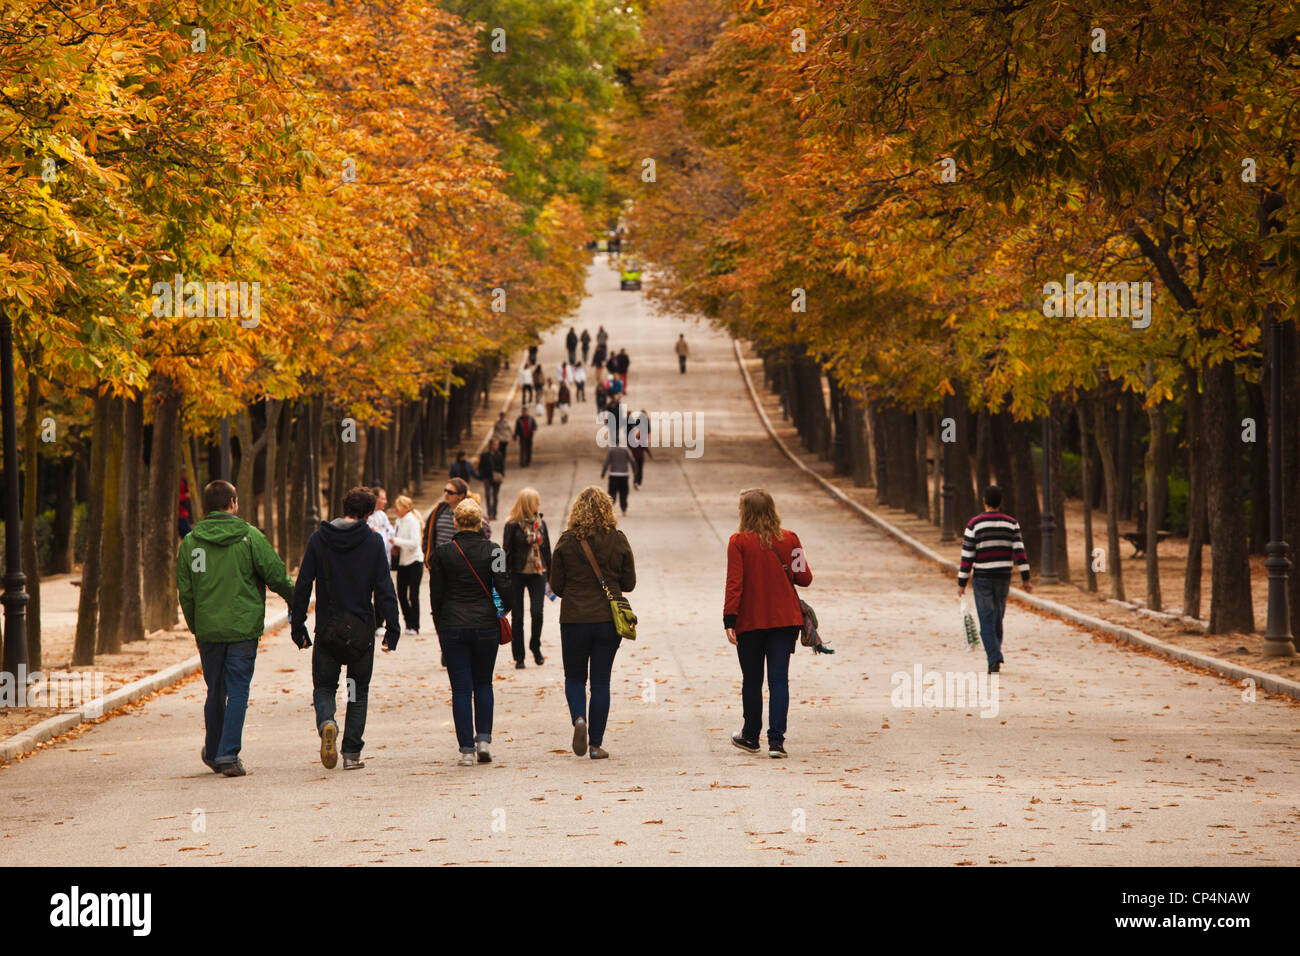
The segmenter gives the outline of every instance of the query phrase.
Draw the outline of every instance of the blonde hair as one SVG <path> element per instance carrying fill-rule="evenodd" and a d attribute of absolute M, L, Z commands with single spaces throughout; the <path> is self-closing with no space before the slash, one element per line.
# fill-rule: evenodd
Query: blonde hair
<path fill-rule="evenodd" d="M 404 509 L 415 516 L 416 520 L 422 524 L 423 520 L 419 511 L 414 508 L 414 504 L 412 498 L 405 494 L 401 494 L 395 500 L 393 504 L 396 509 Z"/>
<path fill-rule="evenodd" d="M 519 492 L 511 509 L 507 520 L 521 526 L 534 520 L 540 512 L 540 495 L 534 487 L 525 487 Z"/>
<path fill-rule="evenodd" d="M 580 538 L 590 538 L 597 532 L 616 528 L 617 524 L 613 509 L 613 500 L 604 489 L 597 486 L 588 486 L 579 493 L 570 510 L 567 529 Z"/>
<path fill-rule="evenodd" d="M 473 530 L 481 527 L 483 518 L 482 510 L 478 502 L 471 497 L 467 497 L 455 507 L 453 514 L 454 523 L 458 530 Z"/>
<path fill-rule="evenodd" d="M 753 488 L 740 491 L 738 510 L 739 514 L 738 532 L 754 532 L 764 544 L 771 545 L 782 536 L 781 521 L 773 497 L 763 488 Z"/>

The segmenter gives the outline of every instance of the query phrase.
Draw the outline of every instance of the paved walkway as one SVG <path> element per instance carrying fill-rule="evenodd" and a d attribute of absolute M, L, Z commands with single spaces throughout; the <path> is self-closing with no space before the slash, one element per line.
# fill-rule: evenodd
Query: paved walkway
<path fill-rule="evenodd" d="M 688 460 L 681 449 L 657 449 L 623 526 L 635 550 L 641 579 L 630 597 L 641 619 L 641 639 L 621 649 L 615 666 L 608 762 L 572 756 L 563 693 L 556 606 L 548 606 L 544 666 L 518 671 L 499 658 L 493 764 L 457 767 L 449 691 L 430 626 L 375 663 L 365 770 L 349 774 L 320 767 L 310 702 L 310 660 L 281 632 L 263 642 L 244 742 L 245 779 L 215 777 L 200 764 L 202 683 L 197 679 L 73 740 L 0 771 L 0 860 L 8 864 L 608 863 L 1169 864 L 1293 864 L 1299 855 L 1297 706 L 1271 698 L 1243 702 L 1241 688 L 1093 638 L 1061 622 L 1010 609 L 997 715 L 982 718 L 980 706 L 892 706 L 896 673 L 983 671 L 982 656 L 963 649 L 953 583 L 829 500 L 774 451 L 748 401 L 727 338 L 702 327 L 652 315 L 639 294 L 617 292 L 617 275 L 597 263 L 577 327 L 603 324 L 632 357 L 629 394 L 637 407 L 704 413 L 704 456 Z M 720 629 L 725 543 L 735 524 L 736 492 L 750 485 L 765 485 L 806 546 L 815 580 L 809 593 L 837 655 L 794 655 L 788 761 L 743 755 L 727 742 L 740 723 L 739 667 Z M 573 492 L 598 480 L 601 455 L 590 418 L 575 414 L 567 425 L 541 429 L 531 474 L 556 538 Z M 671 345 L 684 330 L 693 352 L 688 375 L 679 375 Z M 542 346 L 543 362 L 558 362 L 565 325 Z M 509 492 L 520 474 L 512 447 Z"/>

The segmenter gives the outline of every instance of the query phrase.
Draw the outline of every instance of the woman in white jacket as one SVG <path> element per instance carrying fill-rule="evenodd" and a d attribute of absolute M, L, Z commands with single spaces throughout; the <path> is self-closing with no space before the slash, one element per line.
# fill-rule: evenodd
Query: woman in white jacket
<path fill-rule="evenodd" d="M 409 496 L 401 495 L 394 501 L 398 517 L 392 541 L 398 548 L 397 592 L 400 609 L 405 623 L 404 634 L 419 634 L 419 590 L 424 568 L 424 556 L 421 545 L 422 537 L 422 521 Z"/>

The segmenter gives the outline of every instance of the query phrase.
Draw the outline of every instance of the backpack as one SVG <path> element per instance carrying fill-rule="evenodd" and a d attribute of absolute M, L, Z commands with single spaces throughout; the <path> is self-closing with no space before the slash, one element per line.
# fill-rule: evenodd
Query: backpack
<path fill-rule="evenodd" d="M 337 610 L 333 604 L 334 594 L 328 556 L 330 551 L 321 543 L 320 548 L 321 575 L 329 601 L 329 612 L 317 635 L 317 644 L 338 662 L 349 666 L 360 662 L 373 648 L 375 629 L 374 620 L 368 621 L 351 612 Z"/>

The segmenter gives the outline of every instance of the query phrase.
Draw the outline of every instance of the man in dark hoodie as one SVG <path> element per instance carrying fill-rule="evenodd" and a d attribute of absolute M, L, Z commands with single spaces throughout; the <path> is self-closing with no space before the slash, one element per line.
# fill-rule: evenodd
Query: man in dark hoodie
<path fill-rule="evenodd" d="M 344 495 L 344 517 L 322 523 L 307 544 L 294 591 L 290 618 L 292 638 L 300 649 L 313 646 L 306 629 L 306 615 L 314 581 L 317 589 L 315 632 L 318 637 L 332 615 L 350 613 L 369 624 L 370 645 L 360 660 L 345 665 L 318 643 L 314 646 L 312 661 L 314 715 L 321 740 L 321 761 L 327 769 L 338 764 L 336 698 L 341 670 L 346 666 L 349 692 L 342 748 L 345 770 L 360 769 L 370 681 L 373 669 L 373 634 L 381 618 L 386 629 L 382 647 L 386 653 L 395 650 L 400 636 L 397 599 L 390 572 L 389 558 L 382 537 L 365 522 L 376 506 L 375 496 L 369 489 L 357 486 Z"/>
<path fill-rule="evenodd" d="M 239 755 L 251 681 L 265 618 L 265 591 L 268 586 L 288 602 L 294 595 L 294 585 L 278 555 L 261 532 L 236 516 L 238 504 L 235 486 L 225 480 L 215 480 L 204 488 L 204 508 L 207 514 L 180 543 L 176 572 L 179 599 L 186 623 L 196 638 L 207 690 L 204 712 L 206 737 L 200 758 L 210 769 L 228 776 L 242 776 L 246 772 Z"/>

